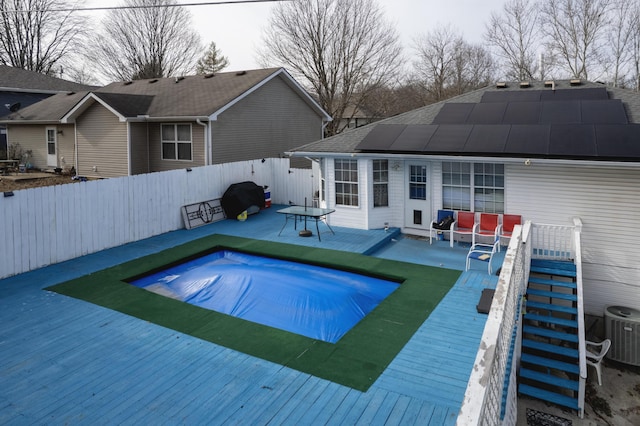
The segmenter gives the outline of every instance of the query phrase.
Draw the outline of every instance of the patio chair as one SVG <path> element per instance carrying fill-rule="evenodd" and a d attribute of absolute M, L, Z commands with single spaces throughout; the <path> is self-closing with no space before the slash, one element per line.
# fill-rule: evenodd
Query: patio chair
<path fill-rule="evenodd" d="M 454 211 L 450 210 L 438 210 L 436 220 L 431 222 L 430 229 L 430 237 L 429 239 L 431 244 L 434 235 L 443 235 L 443 239 L 445 233 L 449 233 L 450 240 L 451 238 L 451 230 L 453 226 L 454 218 Z"/>
<path fill-rule="evenodd" d="M 504 213 L 501 226 L 500 224 L 498 230 L 498 235 L 500 239 L 505 239 L 510 240 L 513 232 L 515 225 L 522 225 L 522 216 L 520 215 L 509 214 L 505 214 Z M 500 245 L 498 248 L 500 252 Z"/>
<path fill-rule="evenodd" d="M 471 247 L 467 255 L 466 260 L 466 270 L 468 271 L 470 268 L 471 260 L 476 260 L 486 262 L 488 263 L 488 272 L 491 276 L 492 272 L 492 266 L 491 262 L 494 255 L 497 252 L 500 241 L 496 236 L 494 244 L 479 244 L 474 243 Z"/>
<path fill-rule="evenodd" d="M 454 237 L 456 235 L 462 236 L 463 235 L 470 235 L 472 238 L 472 244 L 476 243 L 475 242 L 475 232 L 477 224 L 475 220 L 475 212 L 470 212 L 460 211 L 457 213 L 457 217 L 451 229 L 450 247 L 453 247 Z"/>
<path fill-rule="evenodd" d="M 611 344 L 611 339 L 606 339 L 599 343 L 585 341 L 586 347 L 586 363 L 594 367 L 596 371 L 599 386 L 603 385 L 602 384 L 601 375 L 601 362 L 603 358 L 606 354 L 610 348 Z"/>
<path fill-rule="evenodd" d="M 480 220 L 476 229 L 474 232 L 474 242 L 476 237 L 491 237 L 491 241 L 495 240 L 496 236 L 498 235 L 499 223 L 499 215 L 490 213 L 480 213 Z"/>

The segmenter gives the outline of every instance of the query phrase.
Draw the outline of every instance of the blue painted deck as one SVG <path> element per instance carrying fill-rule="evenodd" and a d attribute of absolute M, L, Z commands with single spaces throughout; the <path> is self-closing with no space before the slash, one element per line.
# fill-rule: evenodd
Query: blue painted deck
<path fill-rule="evenodd" d="M 91 304 L 42 290 L 48 286 L 214 233 L 234 235 L 301 245 L 365 253 L 387 241 L 373 256 L 463 270 L 467 248 L 407 238 L 382 230 L 365 231 L 334 227 L 334 236 L 320 223 L 322 240 L 298 237 L 292 225 L 276 236 L 285 220 L 272 207 L 242 222 L 227 220 L 192 230 L 180 230 L 44 268 L 0 281 L 0 424 L 402 424 L 439 425 L 455 423 L 487 316 L 477 313 L 475 307 L 483 288 L 494 288 L 498 277 L 486 275 L 486 264 L 475 264 L 472 271 L 464 272 L 457 283 L 371 388 L 364 393 Z"/>

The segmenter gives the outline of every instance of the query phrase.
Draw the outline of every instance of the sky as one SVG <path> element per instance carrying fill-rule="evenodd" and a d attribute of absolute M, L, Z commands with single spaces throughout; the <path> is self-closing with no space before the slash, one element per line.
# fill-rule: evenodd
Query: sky
<path fill-rule="evenodd" d="M 223 71 L 235 71 L 259 68 L 256 52 L 260 45 L 263 32 L 268 26 L 270 14 L 276 3 L 262 3 L 208 5 L 187 7 L 192 13 L 194 27 L 200 35 L 205 45 L 213 41 L 230 62 L 230 66 Z M 439 25 L 450 25 L 461 33 L 468 42 L 481 43 L 485 25 L 492 11 L 499 12 L 506 0 L 453 0 L 449 1 L 435 0 L 377 0 L 387 19 L 397 27 L 406 56 L 410 55 L 412 42 L 416 36 L 427 33 L 431 29 Z M 88 7 L 108 7 L 119 3 L 107 0 L 87 0 L 84 4 Z M 203 0 L 178 0 L 179 3 L 211 2 Z M 101 13 L 93 13 L 92 18 L 97 26 Z"/>

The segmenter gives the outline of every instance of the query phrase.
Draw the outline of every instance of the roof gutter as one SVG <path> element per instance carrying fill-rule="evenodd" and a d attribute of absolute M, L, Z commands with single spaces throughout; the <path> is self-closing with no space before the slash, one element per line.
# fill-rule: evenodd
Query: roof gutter
<path fill-rule="evenodd" d="M 332 158 L 346 158 L 344 157 L 375 159 L 383 158 L 399 160 L 448 161 L 491 162 L 509 164 L 521 164 L 525 166 L 538 165 L 575 166 L 582 166 L 608 168 L 640 168 L 640 161 L 632 161 L 582 160 L 560 159 L 532 158 L 522 157 L 518 158 L 508 157 L 491 157 L 448 155 L 434 155 L 430 156 L 415 154 L 368 153 L 354 152 L 350 153 L 330 152 L 309 152 L 298 151 L 294 152 L 285 152 L 285 155 L 291 157 L 317 158 L 321 157 Z"/>
<path fill-rule="evenodd" d="M 127 117 L 126 120 L 133 122 L 144 121 L 151 122 L 184 121 L 193 121 L 204 120 L 208 121 L 210 117 L 206 116 L 174 116 L 158 117 L 154 117 L 146 115 L 141 115 L 134 117 Z"/>

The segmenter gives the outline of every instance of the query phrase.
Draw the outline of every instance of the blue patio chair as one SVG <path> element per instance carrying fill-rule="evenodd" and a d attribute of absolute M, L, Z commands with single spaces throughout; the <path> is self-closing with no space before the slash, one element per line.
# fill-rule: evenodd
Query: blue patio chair
<path fill-rule="evenodd" d="M 471 260 L 476 260 L 486 262 L 488 263 L 488 273 L 492 275 L 492 266 L 491 262 L 494 255 L 499 249 L 500 240 L 497 236 L 493 244 L 486 244 L 474 243 L 471 247 L 467 255 L 466 260 L 466 270 L 468 271 L 470 268 L 470 264 Z"/>
<path fill-rule="evenodd" d="M 431 245 L 434 234 L 442 235 L 444 239 L 444 233 L 449 233 L 450 240 L 452 237 L 451 233 L 454 222 L 454 211 L 450 210 L 438 210 L 435 222 L 432 219 L 430 226 L 430 236 L 429 240 Z"/>

